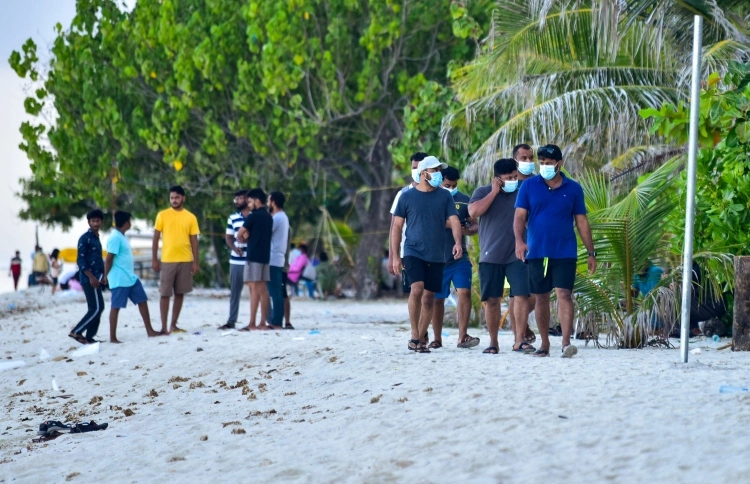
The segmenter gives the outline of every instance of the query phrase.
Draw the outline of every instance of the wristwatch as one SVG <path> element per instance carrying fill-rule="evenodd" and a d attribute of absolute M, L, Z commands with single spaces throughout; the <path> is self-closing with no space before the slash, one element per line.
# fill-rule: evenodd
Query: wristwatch
<path fill-rule="evenodd" d="M 591 257 L 592 257 L 596 258 L 597 256 L 597 255 L 596 251 L 592 252 L 588 252 L 588 256 Z"/>

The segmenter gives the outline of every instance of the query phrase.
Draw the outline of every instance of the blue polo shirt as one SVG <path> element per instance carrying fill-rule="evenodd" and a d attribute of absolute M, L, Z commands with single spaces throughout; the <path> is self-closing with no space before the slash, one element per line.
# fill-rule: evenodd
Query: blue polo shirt
<path fill-rule="evenodd" d="M 539 175 L 526 180 L 520 187 L 515 206 L 528 210 L 527 244 L 529 249 L 527 259 L 550 258 L 554 259 L 577 258 L 577 241 L 574 229 L 575 215 L 586 214 L 585 202 L 582 187 L 575 181 L 560 173 L 563 179 L 562 185 L 555 189 L 550 189 L 543 178 Z"/>

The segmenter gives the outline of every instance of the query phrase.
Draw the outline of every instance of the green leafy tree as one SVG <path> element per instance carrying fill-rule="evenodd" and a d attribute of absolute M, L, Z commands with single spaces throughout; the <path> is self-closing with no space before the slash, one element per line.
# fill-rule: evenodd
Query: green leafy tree
<path fill-rule="evenodd" d="M 23 125 L 24 149 L 32 162 L 32 177 L 24 182 L 21 196 L 28 202 L 24 217 L 65 225 L 89 206 L 127 206 L 138 216 L 150 218 L 166 203 L 166 187 L 177 182 L 189 192 L 188 205 L 199 217 L 204 233 L 213 234 L 212 251 L 220 253 L 223 222 L 232 190 L 253 185 L 286 191 L 305 182 L 318 197 L 290 197 L 290 205 L 307 205 L 310 214 L 320 205 L 334 200 L 353 205 L 360 241 L 355 260 L 360 297 L 374 296 L 378 277 L 368 268 L 378 259 L 387 235 L 390 203 L 393 194 L 394 160 L 389 146 L 403 135 L 403 111 L 428 85 L 445 82 L 449 61 L 464 62 L 472 57 L 487 2 L 362 0 L 183 0 L 140 0 L 131 12 L 122 12 L 113 0 L 78 0 L 76 16 L 68 29 L 58 25 L 50 66 L 40 65 L 31 40 L 9 60 L 17 73 L 39 87 L 26 102 L 27 111 L 37 120 Z M 321 195 L 321 180 L 327 180 L 328 193 L 340 192 L 330 197 Z M 54 111 L 55 122 L 44 122 L 41 114 Z"/>

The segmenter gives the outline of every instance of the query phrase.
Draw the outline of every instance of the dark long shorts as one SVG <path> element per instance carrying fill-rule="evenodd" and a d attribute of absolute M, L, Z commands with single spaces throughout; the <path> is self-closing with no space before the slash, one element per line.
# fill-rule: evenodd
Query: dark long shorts
<path fill-rule="evenodd" d="M 531 289 L 531 294 L 543 294 L 551 292 L 553 288 L 567 289 L 572 291 L 575 283 L 577 259 L 572 258 L 565 259 L 548 259 L 547 266 L 545 269 L 544 259 L 528 259 L 529 276 Z"/>
<path fill-rule="evenodd" d="M 444 263 L 428 262 L 413 256 L 408 256 L 403 258 L 406 273 L 410 285 L 419 282 L 423 282 L 425 290 L 435 293 L 439 293 L 442 290 Z"/>
<path fill-rule="evenodd" d="M 530 295 L 528 266 L 519 260 L 506 264 L 480 263 L 479 267 L 479 271 L 481 295 L 481 300 L 485 301 L 489 299 L 502 297 L 504 290 L 504 284 L 506 277 L 512 289 L 513 294 L 523 296 Z"/>

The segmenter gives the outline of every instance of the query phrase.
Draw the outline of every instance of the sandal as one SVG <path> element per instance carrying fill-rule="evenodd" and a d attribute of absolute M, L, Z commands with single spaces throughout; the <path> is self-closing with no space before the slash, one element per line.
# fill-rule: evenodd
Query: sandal
<path fill-rule="evenodd" d="M 462 341 L 457 344 L 458 349 L 459 348 L 471 348 L 476 346 L 480 343 L 480 339 L 466 334 L 462 340 Z"/>
<path fill-rule="evenodd" d="M 76 341 L 81 344 L 89 344 L 89 341 L 81 334 L 70 333 L 68 336 Z"/>
<path fill-rule="evenodd" d="M 578 351 L 576 346 L 572 345 L 567 345 L 567 346 L 563 348 L 561 357 L 564 358 L 572 358 Z"/>
<path fill-rule="evenodd" d="M 226 330 L 235 329 L 235 323 L 227 323 L 217 328 L 220 330 Z"/>
<path fill-rule="evenodd" d="M 432 349 L 438 349 L 443 347 L 441 341 L 432 341 L 427 347 L 427 348 Z"/>
<path fill-rule="evenodd" d="M 489 347 L 487 347 L 483 352 L 483 353 L 488 354 L 498 354 L 499 351 L 497 347 L 491 346 Z"/>
<path fill-rule="evenodd" d="M 420 341 L 418 340 L 410 339 L 408 345 L 408 349 L 411 351 L 417 351 L 418 348 L 420 344 Z"/>
<path fill-rule="evenodd" d="M 252 328 L 250 326 L 246 326 L 239 329 L 237 330 L 240 332 L 248 332 L 252 331 Z"/>
<path fill-rule="evenodd" d="M 536 334 L 530 331 L 531 335 L 529 336 L 527 332 L 527 335 L 525 337 L 525 341 L 530 344 L 533 344 L 536 340 Z"/>
<path fill-rule="evenodd" d="M 548 357 L 549 355 L 549 351 L 547 350 L 539 349 L 541 350 L 536 350 L 535 352 L 531 354 L 531 356 L 538 357 Z"/>
<path fill-rule="evenodd" d="M 417 352 L 415 353 L 431 353 L 430 349 L 425 345 L 423 344 L 419 344 L 415 351 Z"/>
<path fill-rule="evenodd" d="M 525 341 L 520 344 L 518 348 L 514 348 L 512 351 L 514 352 L 526 354 L 535 352 L 536 348 L 535 348 L 530 344 Z"/>

